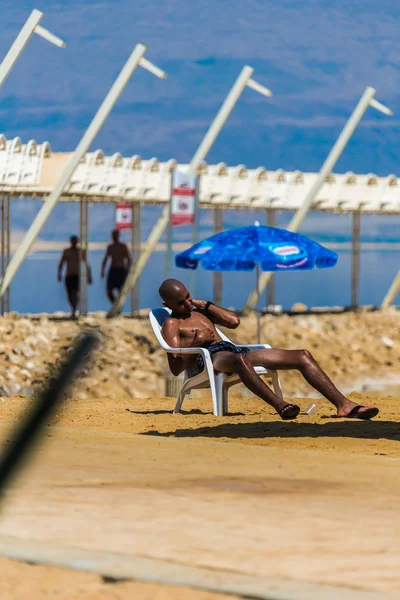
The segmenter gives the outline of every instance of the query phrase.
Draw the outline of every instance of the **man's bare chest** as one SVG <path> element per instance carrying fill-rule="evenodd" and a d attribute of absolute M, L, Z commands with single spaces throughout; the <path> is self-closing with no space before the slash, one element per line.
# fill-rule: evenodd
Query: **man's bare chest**
<path fill-rule="evenodd" d="M 193 338 L 194 330 L 202 330 L 207 328 L 215 330 L 215 326 L 206 316 L 202 314 L 197 312 L 193 312 L 190 317 L 180 321 L 179 325 L 180 335 L 182 339 L 189 338 Z"/>

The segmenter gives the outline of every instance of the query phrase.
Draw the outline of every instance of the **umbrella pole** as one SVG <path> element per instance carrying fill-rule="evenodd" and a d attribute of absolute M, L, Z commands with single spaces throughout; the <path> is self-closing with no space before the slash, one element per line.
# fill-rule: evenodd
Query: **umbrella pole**
<path fill-rule="evenodd" d="M 260 271 L 259 264 L 257 264 L 256 269 L 256 276 L 257 298 L 257 304 L 256 308 L 257 312 L 257 343 L 260 344 L 261 332 L 261 320 L 260 316 L 259 297 L 260 296 L 259 289 L 259 285 Z"/>

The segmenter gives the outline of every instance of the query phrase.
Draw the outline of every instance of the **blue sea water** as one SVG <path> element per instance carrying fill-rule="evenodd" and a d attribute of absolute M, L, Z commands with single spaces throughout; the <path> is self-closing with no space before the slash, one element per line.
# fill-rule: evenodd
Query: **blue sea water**
<path fill-rule="evenodd" d="M 276 302 L 288 310 L 294 302 L 302 302 L 309 306 L 345 306 L 350 304 L 351 284 L 351 252 L 345 249 L 338 251 L 339 258 L 336 268 L 330 269 L 283 273 L 276 274 Z M 65 311 L 69 310 L 63 286 L 56 279 L 59 252 L 41 252 L 30 255 L 22 265 L 13 282 L 11 290 L 11 310 L 23 313 L 31 313 Z M 361 259 L 360 304 L 368 304 L 379 305 L 399 266 L 399 251 L 373 249 L 362 251 Z M 165 274 L 165 252 L 155 252 L 141 275 L 140 302 L 141 308 L 159 306 L 157 289 Z M 255 273 L 224 273 L 223 278 L 223 304 L 239 309 L 243 307 L 251 290 L 255 283 Z M 100 279 L 100 266 L 104 251 L 91 251 L 90 262 L 93 271 L 94 283 L 89 287 L 88 306 L 90 311 L 106 310 L 110 307 L 105 294 L 105 281 Z M 212 297 L 213 273 L 198 269 L 195 294 L 199 297 L 208 299 Z M 172 267 L 170 274 L 189 285 L 190 275 L 188 271 Z M 265 295 L 261 298 L 260 305 L 265 305 Z M 129 301 L 124 310 L 129 311 Z"/>
<path fill-rule="evenodd" d="M 326 215 L 319 213 L 310 213 L 304 222 L 300 232 L 338 252 L 339 258 L 336 268 L 310 271 L 277 273 L 276 278 L 276 303 L 288 309 L 296 302 L 302 302 L 309 306 L 348 306 L 351 302 L 351 217 L 347 215 Z M 380 304 L 390 284 L 400 267 L 400 238 L 399 217 L 387 215 L 363 216 L 361 222 L 361 263 L 360 304 Z M 60 251 L 38 251 L 30 254 L 21 266 L 11 286 L 11 310 L 23 313 L 69 311 L 63 285 L 58 283 L 56 277 Z M 79 232 L 78 222 L 79 208 L 76 204 L 60 203 L 42 231 L 40 239 L 50 242 L 67 241 L 70 235 Z M 145 308 L 157 306 L 159 302 L 157 291 L 160 283 L 165 277 L 166 257 L 164 251 L 157 251 L 152 255 L 141 276 L 140 289 L 140 307 Z M 223 273 L 223 304 L 241 309 L 255 284 L 255 273 Z M 105 292 L 105 281 L 100 279 L 100 267 L 104 250 L 92 250 L 88 254 L 95 282 L 89 288 L 88 306 L 90 311 L 107 310 L 109 305 Z M 90 206 L 89 241 L 106 243 L 114 220 L 114 207 L 110 205 Z M 224 210 L 223 215 L 223 229 L 253 224 L 255 220 L 266 223 L 266 211 L 238 211 Z M 20 229 L 27 229 L 41 205 L 30 200 L 15 202 L 12 206 L 12 223 L 18 223 Z M 213 274 L 200 269 L 196 272 L 196 287 L 194 295 L 212 300 Z M 142 241 L 146 240 L 161 211 L 160 207 L 143 207 L 142 212 Z M 173 228 L 173 240 L 178 251 L 192 240 L 192 228 L 183 226 Z M 213 234 L 213 211 L 202 210 L 199 231 L 200 239 Z M 189 285 L 190 272 L 171 266 L 170 275 Z M 292 215 L 281 212 L 277 217 L 276 227 L 286 227 Z M 123 241 L 129 242 L 130 235 L 128 231 L 122 235 Z M 266 306 L 265 294 L 261 297 L 260 305 Z M 129 300 L 124 310 L 129 311 L 130 305 Z M 166 243 L 165 235 L 160 241 Z"/>

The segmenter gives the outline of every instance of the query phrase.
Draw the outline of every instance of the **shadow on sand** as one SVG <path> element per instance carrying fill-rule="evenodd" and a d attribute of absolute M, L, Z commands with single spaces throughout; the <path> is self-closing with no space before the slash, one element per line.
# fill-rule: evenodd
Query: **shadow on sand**
<path fill-rule="evenodd" d="M 133 414 L 142 415 L 155 415 L 172 414 L 172 410 L 164 410 L 166 409 L 158 410 L 151 410 L 137 411 L 127 408 L 126 407 L 125 411 Z M 203 411 L 199 409 L 192 409 L 187 411 L 181 410 L 179 414 L 186 415 L 212 415 L 212 411 Z M 234 413 L 229 413 L 229 416 L 245 416 L 245 413 L 239 412 Z"/>
<path fill-rule="evenodd" d="M 395 441 L 400 441 L 400 424 L 389 421 L 358 421 L 341 421 L 330 423 L 303 423 L 295 422 L 287 423 L 279 421 L 275 422 L 256 422 L 252 423 L 224 424 L 213 426 L 206 426 L 194 429 L 179 429 L 162 433 L 154 431 L 144 433 L 143 435 L 185 437 L 229 438 L 233 439 L 244 438 L 250 439 L 265 438 L 293 438 L 308 437 L 312 438 L 327 437 L 341 437 L 379 440 L 383 438 Z"/>

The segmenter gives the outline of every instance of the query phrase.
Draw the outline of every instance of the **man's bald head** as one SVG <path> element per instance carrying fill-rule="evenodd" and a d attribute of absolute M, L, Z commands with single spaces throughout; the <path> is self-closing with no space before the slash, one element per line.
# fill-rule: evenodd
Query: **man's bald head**
<path fill-rule="evenodd" d="M 166 301 L 175 297 L 179 294 L 186 291 L 187 292 L 186 288 L 183 283 L 175 279 L 168 279 L 163 281 L 163 282 L 159 288 L 159 294 L 163 301 Z"/>
<path fill-rule="evenodd" d="M 159 288 L 159 294 L 165 305 L 173 311 L 177 313 L 185 314 L 191 312 L 192 308 L 193 308 L 192 299 L 185 285 L 181 282 L 175 279 L 168 279 L 163 282 Z"/>

